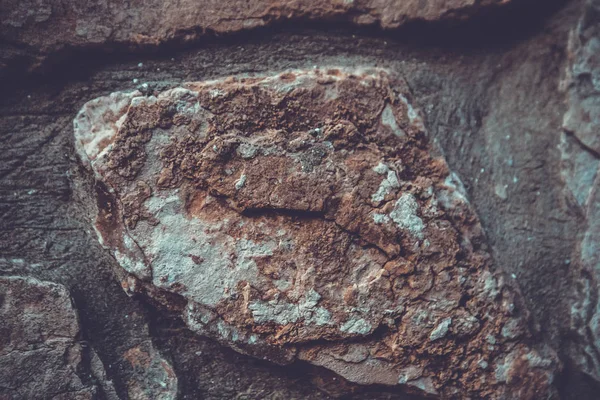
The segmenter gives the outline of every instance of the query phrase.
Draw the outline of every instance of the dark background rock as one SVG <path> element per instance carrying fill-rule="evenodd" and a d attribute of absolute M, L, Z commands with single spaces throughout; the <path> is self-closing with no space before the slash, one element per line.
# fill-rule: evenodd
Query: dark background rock
<path fill-rule="evenodd" d="M 118 90 L 132 89 L 146 82 L 149 88 L 165 89 L 180 83 L 249 72 L 278 71 L 288 68 L 309 68 L 315 65 L 382 66 L 403 74 L 424 114 L 431 136 L 439 142 L 451 168 L 460 175 L 483 224 L 497 264 L 515 276 L 535 320 L 540 337 L 560 354 L 564 369 L 556 384 L 563 399 L 595 399 L 600 388 L 589 369 L 582 367 L 582 347 L 593 345 L 571 325 L 571 305 L 582 297 L 581 283 L 595 278 L 573 257 L 586 225 L 585 214 L 563 189 L 559 146 L 566 96 L 559 84 L 570 65 L 568 36 L 576 27 L 587 5 L 576 0 L 568 2 L 523 2 L 455 26 L 437 23 L 419 24 L 387 32 L 331 22 L 292 23 L 257 29 L 243 34 L 128 50 L 112 44 L 82 44 L 79 48 L 48 53 L 37 73 L 26 72 L 40 53 L 36 48 L 3 39 L 0 48 L 5 65 L 1 76 L 0 121 L 0 274 L 30 276 L 64 285 L 71 294 L 80 319 L 81 337 L 98 355 L 120 398 L 127 398 L 128 383 L 141 374 L 122 356 L 127 350 L 150 342 L 177 374 L 179 398 L 221 399 L 226 398 L 407 398 L 387 387 L 363 388 L 340 382 L 339 377 L 301 363 L 282 368 L 234 352 L 188 332 L 178 320 L 140 298 L 129 298 L 121 288 L 114 260 L 99 246 L 91 230 L 93 179 L 81 168 L 73 150 L 72 119 L 85 101 Z M 598 24 L 591 13 L 587 23 Z M 110 398 L 99 390 L 98 398 Z"/>

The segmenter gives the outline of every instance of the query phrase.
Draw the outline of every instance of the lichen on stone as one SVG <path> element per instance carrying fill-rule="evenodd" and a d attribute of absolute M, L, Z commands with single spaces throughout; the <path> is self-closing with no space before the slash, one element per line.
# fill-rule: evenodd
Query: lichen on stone
<path fill-rule="evenodd" d="M 333 68 L 289 72 L 265 77 L 237 77 L 186 84 L 181 88 L 130 99 L 99 131 L 113 134 L 94 147 L 95 157 L 82 157 L 107 190 L 100 191 L 95 229 L 104 245 L 115 255 L 120 266 L 139 278 L 141 291 L 164 302 L 164 292 L 182 297 L 188 304 L 178 309 L 187 325 L 199 334 L 211 336 L 237 350 L 281 363 L 300 359 L 331 369 L 355 383 L 403 385 L 409 390 L 446 397 L 460 393 L 465 398 L 509 398 L 522 384 L 548 391 L 556 365 L 552 353 L 520 343 L 529 337 L 526 310 L 519 308 L 519 294 L 506 284 L 479 243 L 484 242 L 480 226 L 459 179 L 430 146 L 422 119 L 410 102 L 411 94 L 403 80 L 381 69 L 351 71 Z M 90 151 L 92 121 L 105 121 L 87 104 L 79 115 L 75 133 L 80 153 Z M 507 354 L 518 360 L 532 353 L 549 362 L 529 368 L 528 364 L 504 361 Z M 518 384 L 505 377 L 524 365 L 523 381 Z M 124 223 L 125 216 L 135 216 L 135 224 Z M 508 327 L 519 336 L 503 335 Z M 108 104 L 111 98 L 93 101 Z M 493 368 L 507 370 L 495 375 Z M 483 362 L 496 367 L 481 368 Z"/>

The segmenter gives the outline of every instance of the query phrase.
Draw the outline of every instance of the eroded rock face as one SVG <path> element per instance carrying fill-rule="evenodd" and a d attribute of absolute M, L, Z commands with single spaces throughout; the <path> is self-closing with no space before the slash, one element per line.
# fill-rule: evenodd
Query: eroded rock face
<path fill-rule="evenodd" d="M 572 351 L 571 356 L 587 374 L 600 381 L 600 302 L 598 298 L 598 284 L 600 277 L 600 135 L 598 128 L 600 121 L 600 4 L 596 1 L 588 1 L 585 7 L 585 12 L 578 25 L 572 32 L 570 38 L 570 57 L 566 77 L 563 83 L 566 90 L 568 109 L 564 117 L 560 148 L 562 155 L 562 174 L 564 178 L 569 199 L 582 215 L 582 227 L 579 245 L 573 255 L 573 266 L 579 267 L 578 282 L 578 292 L 575 296 L 571 310 L 572 316 L 571 327 L 579 337 L 576 345 L 579 349 Z"/>
<path fill-rule="evenodd" d="M 0 277 L 0 346 L 0 399 L 94 399 L 98 391 L 91 380 L 86 380 L 82 369 L 84 348 L 78 340 L 79 328 L 78 321 L 68 293 L 63 286 L 30 278 L 14 277 Z"/>
<path fill-rule="evenodd" d="M 324 21 L 335 20 L 349 21 L 359 25 L 378 25 L 384 28 L 395 28 L 411 21 L 431 21 L 464 19 L 484 9 L 503 5 L 517 0 L 451 0 L 337 0 L 331 1 L 309 0 L 289 0 L 273 1 L 261 0 L 207 1 L 199 2 L 190 0 L 176 1 L 146 1 L 142 3 L 115 1 L 58 3 L 49 1 L 29 0 L 18 2 L 3 0 L 0 4 L 0 35 L 5 43 L 19 48 L 28 47 L 33 56 L 42 58 L 51 53 L 64 48 L 90 46 L 101 44 L 152 45 L 175 39 L 187 41 L 214 33 L 220 34 L 237 32 L 267 25 L 278 21 L 295 19 Z"/>
<path fill-rule="evenodd" d="M 328 368 L 356 383 L 400 385 L 423 394 L 467 398 L 545 398 L 553 396 L 552 381 L 557 367 L 554 355 L 542 346 L 534 346 L 527 315 L 517 291 L 509 286 L 491 262 L 479 224 L 459 180 L 429 145 L 422 119 L 410 103 L 410 93 L 403 81 L 380 70 L 349 71 L 331 70 L 293 71 L 269 77 L 231 77 L 223 80 L 192 83 L 148 97 L 138 92 L 116 93 L 86 103 L 74 122 L 77 150 L 97 176 L 98 215 L 95 226 L 100 240 L 131 275 L 124 288 L 133 293 L 143 293 L 180 314 L 192 331 L 213 337 L 241 352 L 284 364 L 299 358 Z"/>

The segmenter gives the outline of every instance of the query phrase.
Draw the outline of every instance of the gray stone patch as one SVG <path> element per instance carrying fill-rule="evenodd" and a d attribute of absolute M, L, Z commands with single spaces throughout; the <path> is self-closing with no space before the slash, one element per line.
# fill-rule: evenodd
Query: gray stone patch
<path fill-rule="evenodd" d="M 393 211 L 388 215 L 397 225 L 399 227 L 408 231 L 419 239 L 423 239 L 424 236 L 423 231 L 425 226 L 421 218 L 416 214 L 419 206 L 412 194 L 404 193 L 396 202 Z"/>
<path fill-rule="evenodd" d="M 281 325 L 286 325 L 290 323 L 294 323 L 303 318 L 305 324 L 314 324 L 318 326 L 329 324 L 331 323 L 331 315 L 329 311 L 322 307 L 316 307 L 321 297 L 316 291 L 310 289 L 306 294 L 302 301 L 297 304 L 290 303 L 278 300 L 273 300 L 266 302 L 258 301 L 250 303 L 248 308 L 252 311 L 252 316 L 257 323 L 271 322 L 275 322 Z"/>
<path fill-rule="evenodd" d="M 445 337 L 448 332 L 452 322 L 452 318 L 448 317 L 443 320 L 432 330 L 429 336 L 430 341 L 435 341 L 444 337 Z"/>
<path fill-rule="evenodd" d="M 383 179 L 376 193 L 372 195 L 371 199 L 375 204 L 384 200 L 386 196 L 392 193 L 401 186 L 400 184 L 395 171 L 389 170 L 389 168 L 386 172 L 387 174 L 386 178 Z M 378 168 L 377 172 L 383 170 L 378 166 L 374 168 Z"/>
<path fill-rule="evenodd" d="M 362 318 L 358 317 L 351 317 L 340 327 L 340 331 L 352 334 L 366 335 L 372 330 L 372 326 L 369 322 Z"/>
<path fill-rule="evenodd" d="M 407 136 L 406 134 L 398 125 L 391 107 L 388 103 L 383 110 L 381 116 L 382 124 L 388 126 L 396 136 L 401 137 Z"/>

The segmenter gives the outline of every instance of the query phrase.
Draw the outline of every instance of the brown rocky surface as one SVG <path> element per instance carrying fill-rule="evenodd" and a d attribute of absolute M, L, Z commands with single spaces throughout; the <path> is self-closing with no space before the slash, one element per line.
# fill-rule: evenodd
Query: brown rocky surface
<path fill-rule="evenodd" d="M 400 399 L 424 397 L 406 394 L 406 386 L 353 384 L 328 369 L 300 360 L 282 366 L 234 351 L 189 329 L 180 318 L 180 309 L 165 310 L 166 289 L 148 295 L 135 291 L 137 283 L 99 243 L 92 228 L 97 213 L 94 175 L 81 168 L 73 141 L 73 119 L 88 100 L 137 90 L 146 98 L 189 83 L 254 73 L 270 77 L 281 71 L 336 65 L 348 69 L 382 67 L 410 86 L 410 103 L 421 112 L 430 140 L 462 181 L 472 210 L 476 211 L 486 237 L 481 244 L 491 258 L 490 264 L 503 268 L 509 287 L 518 286 L 531 317 L 531 339 L 524 345 L 557 350 L 562 366 L 552 383 L 561 399 L 595 399 L 600 388 L 597 369 L 597 280 L 592 257 L 582 257 L 582 243 L 593 244 L 593 214 L 589 211 L 596 154 L 593 150 L 596 53 L 595 40 L 597 23 L 594 1 L 550 1 L 522 0 L 498 7 L 470 8 L 468 21 L 455 26 L 437 22 L 464 19 L 452 17 L 404 24 L 402 29 L 375 30 L 350 23 L 350 16 L 280 19 L 267 28 L 246 30 L 238 36 L 199 31 L 172 37 L 159 45 L 104 41 L 73 44 L 61 10 L 81 8 L 84 21 L 107 19 L 109 28 L 127 35 L 127 26 L 106 18 L 101 2 L 94 7 L 68 1 L 51 3 L 52 18 L 36 23 L 49 7 L 4 0 L 0 6 L 0 20 L 10 19 L 5 10 L 24 10 L 33 17 L 21 27 L 2 26 L 0 87 L 0 220 L 0 275 L 28 277 L 61 285 L 71 293 L 79 316 L 80 342 L 92 355 L 83 357 L 83 373 L 93 375 L 93 381 L 81 378 L 86 387 L 96 387 L 97 398 L 131 398 L 134 381 L 143 385 L 155 370 L 163 378 L 169 369 L 155 369 L 160 363 L 150 363 L 148 371 L 132 360 L 131 354 L 160 354 L 177 377 L 177 399 Z M 152 18 L 157 7 L 129 4 Z M 30 66 L 45 62 L 46 67 L 30 75 Z M 171 295 L 167 300 L 176 305 L 181 298 Z M 18 38 L 28 38 L 38 44 L 30 46 Z M 131 216 L 144 222 L 145 214 Z M 132 197 L 129 205 L 142 200 Z"/>
<path fill-rule="evenodd" d="M 423 121 L 411 104 L 407 85 L 381 70 L 353 71 L 329 68 L 290 72 L 268 77 L 231 77 L 217 81 L 189 83 L 153 96 L 142 96 L 140 92 L 118 92 L 86 103 L 74 122 L 76 148 L 97 176 L 98 215 L 95 226 L 102 244 L 112 251 L 122 268 L 134 276 L 126 282 L 126 291 L 145 293 L 181 315 L 191 330 L 213 337 L 240 351 L 284 364 L 298 358 L 329 368 L 351 381 L 362 384 L 406 385 L 424 394 L 470 398 L 550 398 L 557 362 L 547 349 L 531 347 L 528 314 L 521 299 L 491 262 L 480 226 L 459 179 L 429 145 Z"/>
<path fill-rule="evenodd" d="M 0 39 L 6 49 L 0 61 L 6 65 L 14 58 L 29 57 L 34 65 L 58 50 L 103 45 L 117 45 L 134 46 L 155 45 L 171 41 L 191 41 L 203 36 L 227 34 L 269 25 L 278 22 L 303 20 L 314 21 L 347 21 L 360 25 L 376 25 L 386 29 L 396 28 L 410 22 L 460 20 L 494 7 L 502 6 L 517 0 L 336 0 L 329 1 L 311 0 L 279 0 L 222 1 L 208 0 L 160 1 L 156 0 L 137 2 L 106 0 L 98 2 L 60 2 L 44 0 L 31 0 L 21 1 L 1 0 L 0 5 Z"/>

